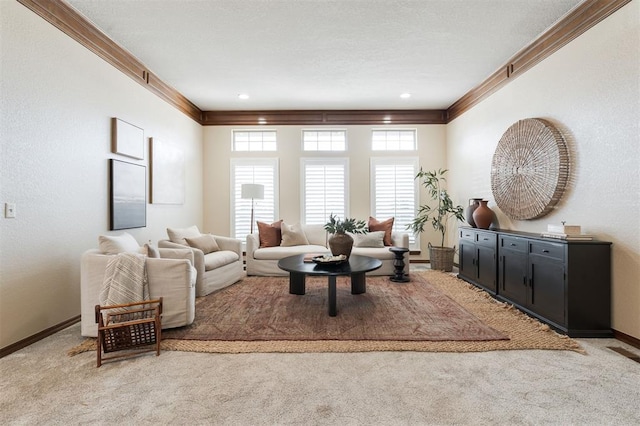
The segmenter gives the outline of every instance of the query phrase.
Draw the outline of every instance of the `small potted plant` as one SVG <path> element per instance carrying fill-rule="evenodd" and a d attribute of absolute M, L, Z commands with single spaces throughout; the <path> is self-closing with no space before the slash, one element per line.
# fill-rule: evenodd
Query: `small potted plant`
<path fill-rule="evenodd" d="M 352 237 L 347 232 L 355 234 L 359 234 L 366 233 L 368 229 L 364 220 L 357 220 L 354 218 L 347 218 L 343 220 L 336 216 L 330 214 L 329 221 L 324 225 L 324 229 L 331 234 L 332 234 L 328 241 L 332 255 L 337 256 L 343 254 L 348 258 L 351 253 L 354 241 Z"/>
<path fill-rule="evenodd" d="M 422 184 L 427 190 L 432 200 L 438 203 L 432 206 L 425 204 L 420 206 L 417 215 L 407 227 L 417 234 L 423 232 L 425 224 L 429 221 L 435 230 L 441 233 L 441 242 L 440 246 L 434 246 L 429 242 L 429 251 L 431 268 L 437 270 L 452 271 L 453 267 L 453 260 L 455 252 L 455 245 L 453 248 L 444 246 L 445 238 L 448 222 L 453 218 L 464 221 L 463 207 L 459 205 L 454 205 L 446 190 L 442 188 L 442 183 L 446 181 L 444 176 L 447 170 L 425 171 L 421 169 L 414 179 L 420 179 Z"/>

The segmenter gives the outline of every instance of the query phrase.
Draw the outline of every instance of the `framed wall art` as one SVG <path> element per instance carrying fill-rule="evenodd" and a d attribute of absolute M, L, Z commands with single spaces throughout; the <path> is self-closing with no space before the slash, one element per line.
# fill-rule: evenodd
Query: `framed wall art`
<path fill-rule="evenodd" d="M 114 117 L 112 119 L 112 152 L 137 159 L 144 159 L 144 130 L 136 126 Z"/>
<path fill-rule="evenodd" d="M 151 203 L 156 204 L 184 204 L 185 194 L 185 167 L 183 150 L 179 146 L 154 138 L 150 138 L 151 176 Z"/>
<path fill-rule="evenodd" d="M 110 160 L 110 230 L 115 230 L 146 227 L 146 167 L 141 165 L 134 164 L 113 159 Z"/>

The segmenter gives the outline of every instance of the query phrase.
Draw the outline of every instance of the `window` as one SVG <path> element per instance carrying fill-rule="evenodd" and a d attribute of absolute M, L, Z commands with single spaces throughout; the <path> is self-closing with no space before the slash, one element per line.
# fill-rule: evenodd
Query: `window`
<path fill-rule="evenodd" d="M 348 160 L 344 158 L 334 159 L 303 159 L 301 161 L 301 170 L 302 216 L 305 224 L 323 224 L 327 222 L 331 213 L 344 219 L 348 212 L 347 205 L 347 192 Z"/>
<path fill-rule="evenodd" d="M 242 131 L 234 130 L 233 132 L 233 144 L 232 151 L 277 151 L 276 134 L 276 130 L 269 131 L 255 130 Z"/>
<path fill-rule="evenodd" d="M 257 232 L 256 220 L 271 223 L 275 221 L 278 216 L 277 208 L 278 204 L 278 159 L 231 159 L 231 226 L 233 237 L 246 242 L 246 237 L 250 232 L 252 199 L 242 199 L 241 194 L 242 183 L 258 183 L 264 185 L 264 198 L 260 200 L 254 200 L 254 232 Z"/>
<path fill-rule="evenodd" d="M 385 151 L 395 150 L 404 151 L 413 151 L 417 150 L 417 145 L 416 130 L 372 130 L 372 150 Z"/>
<path fill-rule="evenodd" d="M 418 185 L 414 178 L 418 171 L 418 159 L 414 157 L 408 158 L 379 158 L 371 158 L 371 208 L 372 216 L 382 220 L 394 216 L 394 231 L 401 232 L 410 232 L 405 228 L 414 219 L 418 206 Z M 414 235 L 409 233 L 410 249 L 419 249 L 419 239 Z"/>
<path fill-rule="evenodd" d="M 303 130 L 303 151 L 346 151 L 346 130 Z"/>

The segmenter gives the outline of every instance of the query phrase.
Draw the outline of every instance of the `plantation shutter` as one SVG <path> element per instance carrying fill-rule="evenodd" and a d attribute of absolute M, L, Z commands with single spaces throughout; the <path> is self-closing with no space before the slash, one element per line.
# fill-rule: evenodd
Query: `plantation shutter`
<path fill-rule="evenodd" d="M 394 216 L 394 231 L 401 232 L 409 232 L 410 248 L 419 249 L 419 239 L 407 230 L 406 226 L 411 223 L 417 212 L 417 185 L 414 179 L 417 172 L 418 164 L 417 158 L 371 158 L 371 165 L 372 185 L 371 204 L 372 217 L 382 220 Z"/>
<path fill-rule="evenodd" d="M 232 180 L 231 184 L 232 208 L 231 212 L 233 237 L 246 242 L 246 237 L 250 232 L 251 207 L 252 201 L 241 197 L 241 190 L 242 184 L 253 183 L 264 185 L 264 199 L 254 201 L 254 234 L 257 230 L 256 221 L 271 223 L 276 220 L 277 213 L 276 209 L 277 191 L 277 163 L 277 159 L 261 160 L 242 160 L 234 159 L 232 163 Z"/>
<path fill-rule="evenodd" d="M 331 213 L 344 219 L 347 212 L 347 193 L 346 189 L 347 181 L 347 159 L 302 159 L 303 185 L 302 191 L 303 199 L 303 216 L 305 224 L 326 224 Z"/>

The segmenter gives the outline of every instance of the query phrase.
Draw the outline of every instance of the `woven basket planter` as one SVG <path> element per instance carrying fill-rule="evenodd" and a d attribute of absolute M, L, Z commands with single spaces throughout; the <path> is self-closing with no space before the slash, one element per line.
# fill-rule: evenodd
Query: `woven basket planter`
<path fill-rule="evenodd" d="M 453 269 L 453 261 L 455 252 L 455 248 L 434 246 L 429 243 L 429 252 L 431 269 L 435 270 L 439 270 L 447 272 L 451 272 Z"/>

